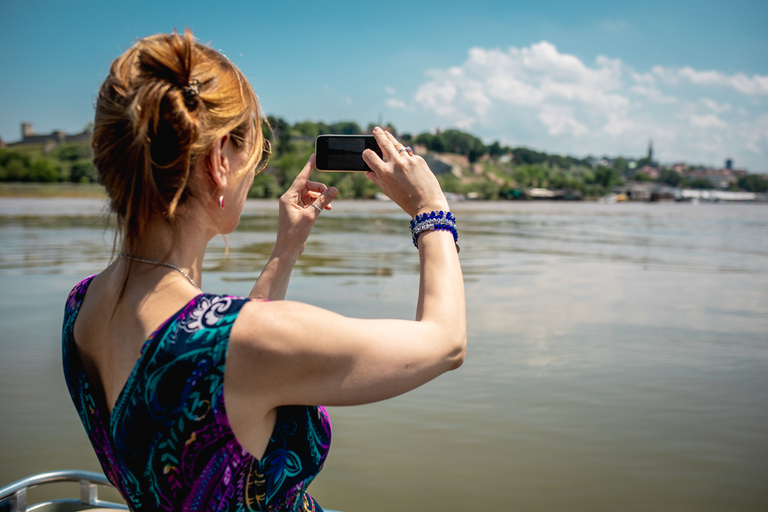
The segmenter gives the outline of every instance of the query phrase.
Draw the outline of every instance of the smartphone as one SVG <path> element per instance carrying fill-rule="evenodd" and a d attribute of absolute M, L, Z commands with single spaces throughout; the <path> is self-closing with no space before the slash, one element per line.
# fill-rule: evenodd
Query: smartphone
<path fill-rule="evenodd" d="M 370 149 L 374 151 L 382 158 L 382 153 L 373 135 L 337 135 L 329 134 L 317 136 L 315 143 L 315 167 L 320 171 L 342 172 L 347 171 L 367 171 L 371 170 L 362 158 L 362 154 L 365 149 Z"/>

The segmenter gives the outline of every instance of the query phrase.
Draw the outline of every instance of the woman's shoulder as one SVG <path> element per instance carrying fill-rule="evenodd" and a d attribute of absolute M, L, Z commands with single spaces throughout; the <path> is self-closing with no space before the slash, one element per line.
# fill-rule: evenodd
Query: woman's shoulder
<path fill-rule="evenodd" d="M 67 311 L 71 312 L 75 307 L 81 303 L 85 295 L 85 293 L 93 280 L 99 274 L 93 274 L 79 281 L 71 290 L 68 295 L 67 302 Z"/>

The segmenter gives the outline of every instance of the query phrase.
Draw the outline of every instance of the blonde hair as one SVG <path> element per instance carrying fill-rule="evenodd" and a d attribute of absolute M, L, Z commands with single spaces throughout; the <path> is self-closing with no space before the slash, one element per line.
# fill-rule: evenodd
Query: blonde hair
<path fill-rule="evenodd" d="M 101 183 L 105 186 L 118 226 L 117 235 L 130 247 L 144 234 L 151 219 L 160 214 L 174 229 L 175 220 L 196 192 L 189 185 L 191 171 L 199 160 L 207 155 L 220 137 L 231 133 L 233 145 L 244 144 L 252 150 L 248 164 L 240 172 L 238 179 L 251 169 L 261 156 L 263 144 L 262 113 L 255 93 L 242 72 L 222 54 L 196 41 L 187 28 L 182 36 L 176 32 L 151 36 L 140 40 L 112 63 L 109 74 L 101 87 L 97 100 L 93 136 L 94 161 Z"/>

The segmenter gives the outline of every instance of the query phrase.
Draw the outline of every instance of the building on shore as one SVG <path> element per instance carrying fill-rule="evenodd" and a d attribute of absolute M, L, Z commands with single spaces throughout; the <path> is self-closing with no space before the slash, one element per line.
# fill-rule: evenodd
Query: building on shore
<path fill-rule="evenodd" d="M 0 138 L 0 148 L 9 148 L 26 145 L 39 144 L 43 145 L 46 151 L 57 145 L 74 142 L 86 142 L 91 140 L 92 134 L 90 130 L 85 130 L 76 134 L 68 134 L 62 130 L 57 130 L 47 134 L 37 134 L 34 129 L 33 123 L 21 123 L 21 140 L 15 142 L 7 143 Z"/>

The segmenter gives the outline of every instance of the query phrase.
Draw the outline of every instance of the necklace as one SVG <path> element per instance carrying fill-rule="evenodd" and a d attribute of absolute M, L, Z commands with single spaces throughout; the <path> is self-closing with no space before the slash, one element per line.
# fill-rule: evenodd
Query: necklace
<path fill-rule="evenodd" d="M 189 274 L 177 266 L 172 264 L 155 260 L 146 259 L 135 257 L 124 253 L 120 253 L 116 256 L 123 258 L 144 263 L 160 265 L 177 271 L 183 275 L 195 288 L 202 292 L 201 288 L 200 288 Z"/>

